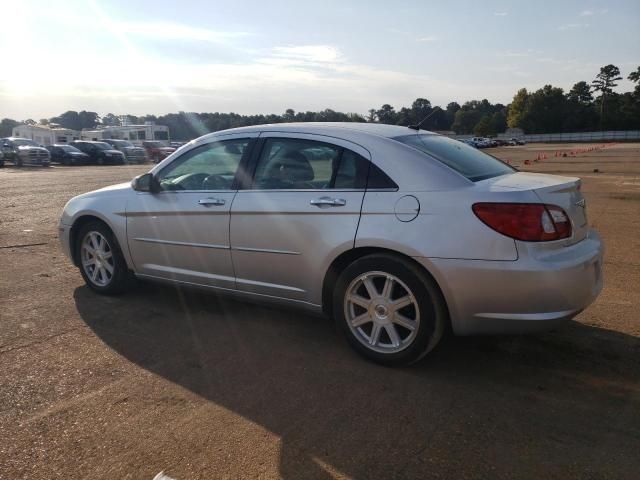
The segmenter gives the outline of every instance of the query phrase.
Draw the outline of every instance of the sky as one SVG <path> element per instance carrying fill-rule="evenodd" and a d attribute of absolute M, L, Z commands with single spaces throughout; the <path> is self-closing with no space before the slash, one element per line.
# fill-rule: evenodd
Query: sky
<path fill-rule="evenodd" d="M 298 111 L 331 109 L 362 114 L 387 102 L 397 109 L 411 104 L 417 97 L 428 98 L 434 106 L 480 98 L 507 104 L 519 88 L 537 89 L 548 83 L 568 89 L 579 80 L 591 81 L 602 66 L 613 62 L 625 76 L 617 91 L 633 89 L 625 77 L 640 65 L 640 0 L 600 1 L 506 1 L 502 0 L 468 1 L 360 1 L 168 0 L 0 0 L 11 4 L 0 23 L 0 116 L 21 120 L 47 118 L 69 110 L 87 110 L 105 114 L 164 114 L 177 111 L 256 113 L 283 113 L 288 107 Z"/>

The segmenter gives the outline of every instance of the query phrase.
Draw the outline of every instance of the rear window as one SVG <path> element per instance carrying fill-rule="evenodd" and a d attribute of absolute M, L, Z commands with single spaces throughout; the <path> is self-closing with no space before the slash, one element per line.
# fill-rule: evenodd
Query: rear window
<path fill-rule="evenodd" d="M 395 140 L 415 148 L 431 156 L 474 182 L 514 172 L 515 170 L 503 162 L 464 143 L 444 136 L 429 134 L 413 134 L 392 138 Z"/>

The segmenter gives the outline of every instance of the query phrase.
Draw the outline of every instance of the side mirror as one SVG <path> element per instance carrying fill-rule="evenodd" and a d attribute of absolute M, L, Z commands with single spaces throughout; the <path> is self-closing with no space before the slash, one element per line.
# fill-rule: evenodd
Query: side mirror
<path fill-rule="evenodd" d="M 147 173 L 136 177 L 131 181 L 131 186 L 135 191 L 142 192 L 156 193 L 160 191 L 160 187 L 159 183 L 152 173 Z"/>

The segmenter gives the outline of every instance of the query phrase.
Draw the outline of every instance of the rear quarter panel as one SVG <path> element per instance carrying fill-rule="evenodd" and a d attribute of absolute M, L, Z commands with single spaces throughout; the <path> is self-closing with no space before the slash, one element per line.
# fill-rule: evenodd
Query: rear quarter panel
<path fill-rule="evenodd" d="M 472 211 L 472 203 L 486 201 L 534 201 L 533 194 L 529 192 L 504 193 L 483 191 L 483 189 L 471 186 L 454 190 L 432 191 L 367 192 L 364 199 L 361 218 L 356 240 L 356 247 L 376 247 L 387 248 L 414 257 L 423 257 L 509 261 L 516 261 L 518 257 L 515 241 L 494 231 L 479 220 Z M 395 215 L 395 206 L 399 199 L 410 194 L 419 200 L 420 212 L 415 219 L 408 222 L 400 221 Z"/>

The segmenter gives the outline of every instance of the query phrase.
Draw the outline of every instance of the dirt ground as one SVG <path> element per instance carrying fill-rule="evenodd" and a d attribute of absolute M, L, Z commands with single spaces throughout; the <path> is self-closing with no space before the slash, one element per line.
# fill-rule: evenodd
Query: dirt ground
<path fill-rule="evenodd" d="M 91 293 L 58 246 L 56 227 L 61 208 L 74 195 L 133 177 L 149 167 L 54 167 L 44 170 L 0 168 L 0 479 L 102 478 L 152 479 L 160 470 L 177 479 L 206 478 L 427 478 L 636 479 L 640 467 L 640 144 L 621 144 L 570 156 L 587 145 L 533 145 L 495 149 L 492 153 L 526 170 L 582 176 L 590 220 L 606 241 L 605 288 L 599 299 L 573 322 L 554 332 L 524 337 L 449 338 L 436 352 L 412 368 L 388 369 L 365 362 L 347 347 L 330 321 L 291 311 L 240 303 L 208 294 L 145 283 L 124 297 L 106 298 Z"/>

